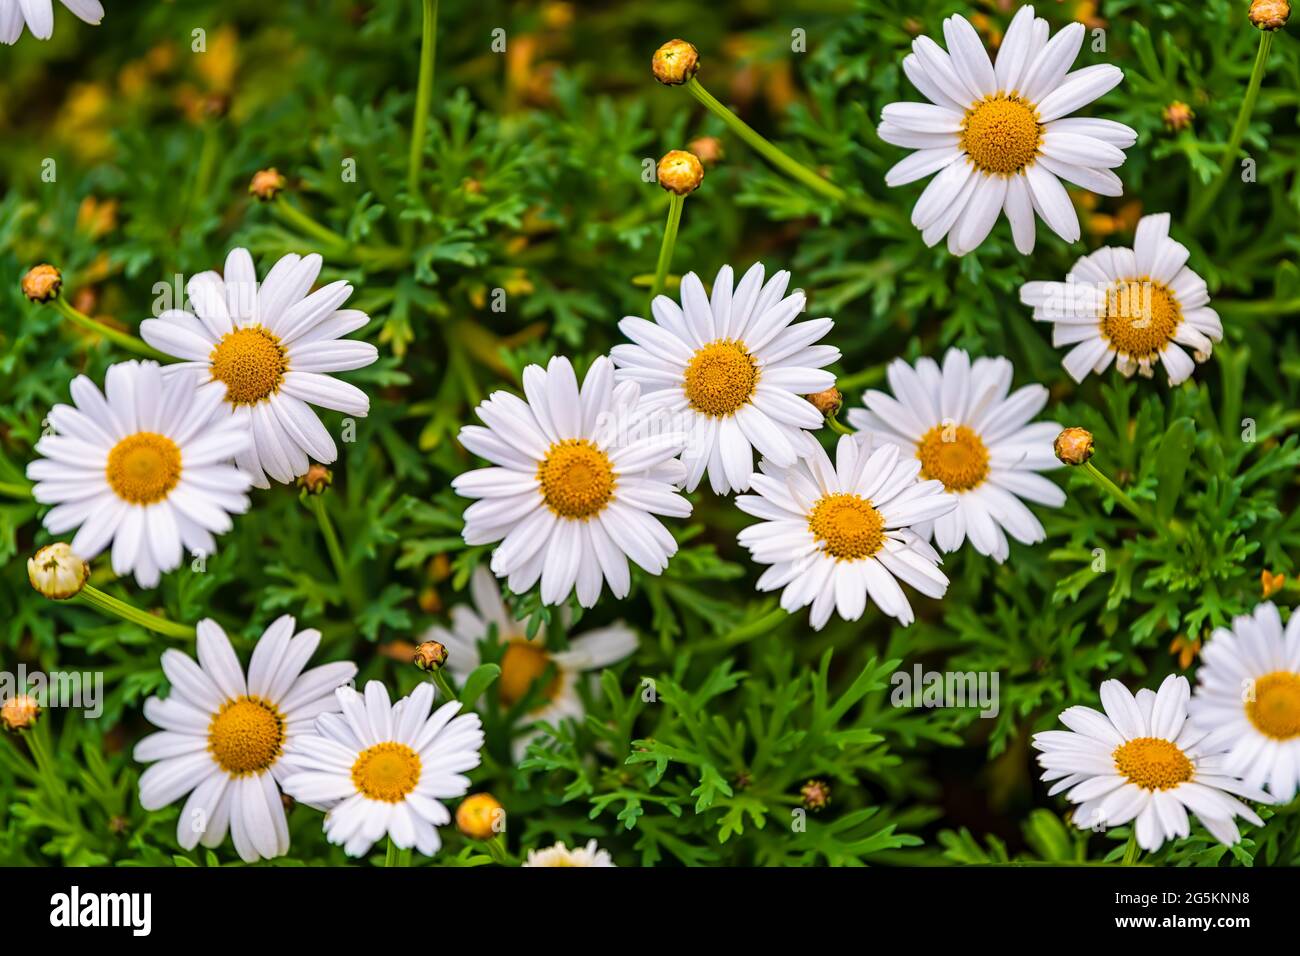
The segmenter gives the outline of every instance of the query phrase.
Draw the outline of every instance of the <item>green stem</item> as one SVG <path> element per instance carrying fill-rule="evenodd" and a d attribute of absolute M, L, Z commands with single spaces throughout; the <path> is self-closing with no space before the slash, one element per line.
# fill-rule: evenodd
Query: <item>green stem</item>
<path fill-rule="evenodd" d="M 165 636 L 190 640 L 194 639 L 196 635 L 195 628 L 141 610 L 126 602 L 105 593 L 87 583 L 77 597 L 84 603 L 104 613 L 118 617 L 124 620 Z"/>
<path fill-rule="evenodd" d="M 412 852 L 411 848 L 403 849 L 398 848 L 393 842 L 391 836 L 387 838 L 387 844 L 385 858 L 385 867 L 410 867 Z"/>
<path fill-rule="evenodd" d="M 834 414 L 826 416 L 826 420 L 828 426 L 837 433 L 843 435 L 854 435 L 855 433 L 852 429 L 839 422 L 837 415 Z"/>
<path fill-rule="evenodd" d="M 276 198 L 272 207 L 274 214 L 282 221 L 303 233 L 333 247 L 337 254 L 350 254 L 359 262 L 380 268 L 404 265 L 408 259 L 407 252 L 392 246 L 369 246 L 351 243 L 347 238 L 314 219 L 305 212 L 289 202 L 281 195 Z"/>
<path fill-rule="evenodd" d="M 1207 189 L 1196 197 L 1192 205 L 1187 224 L 1189 229 L 1193 228 L 1212 206 L 1219 193 L 1226 184 L 1238 157 L 1240 148 L 1258 98 L 1273 37 L 1272 31 L 1260 31 L 1260 40 L 1256 57 L 1245 95 L 1220 164 L 1219 172 Z"/>
<path fill-rule="evenodd" d="M 1091 462 L 1084 462 L 1083 468 L 1096 484 L 1113 497 L 1115 501 L 1137 519 L 1157 531 L 1163 530 L 1155 521 L 1153 517 L 1114 482 Z"/>
<path fill-rule="evenodd" d="M 788 618 L 788 613 L 783 609 L 778 607 L 753 622 L 739 626 L 721 637 L 707 641 L 692 644 L 690 648 L 693 652 L 707 653 L 719 650 L 725 650 L 768 633 L 776 626 Z"/>
<path fill-rule="evenodd" d="M 0 482 L 0 494 L 20 499 L 26 499 L 31 497 L 31 492 L 30 487 L 19 483 Z"/>
<path fill-rule="evenodd" d="M 693 77 L 686 83 L 686 89 L 698 102 L 720 119 L 738 136 L 772 164 L 787 175 L 817 192 L 861 214 L 901 221 L 898 210 L 861 196 L 852 196 L 844 189 L 795 160 L 743 121 L 705 89 L 697 78 Z"/>
<path fill-rule="evenodd" d="M 459 699 L 455 691 L 450 684 L 442 670 L 434 670 L 431 675 L 434 683 L 445 702 L 455 701 Z"/>
<path fill-rule="evenodd" d="M 420 193 L 420 176 L 425 144 L 428 115 L 431 101 L 436 58 L 438 0 L 422 0 L 423 12 L 423 30 L 415 109 L 413 120 L 408 165 L 407 187 L 409 201 L 414 202 Z M 403 230 L 409 236 L 413 225 L 407 220 Z"/>
<path fill-rule="evenodd" d="M 349 244 L 345 237 L 322 224 L 289 202 L 284 195 L 278 195 L 274 201 L 273 210 L 278 217 L 305 233 L 329 244 L 347 248 Z"/>
<path fill-rule="evenodd" d="M 649 297 L 650 303 L 662 293 L 673 256 L 686 196 L 673 193 L 670 197 L 667 220 L 657 263 L 656 270 Z"/>
<path fill-rule="evenodd" d="M 110 327 L 88 316 L 76 309 L 60 296 L 54 299 L 52 304 L 63 316 L 72 322 L 107 339 L 120 347 L 143 357 L 166 363 L 173 361 L 172 357 L 156 350 L 135 336 Z"/>
<path fill-rule="evenodd" d="M 351 572 L 332 521 L 329 516 L 322 494 L 307 494 L 310 508 L 315 514 L 340 586 L 350 607 L 355 612 L 360 610 L 364 603 Z"/>
<path fill-rule="evenodd" d="M 1122 863 L 1125 866 L 1131 866 L 1135 864 L 1140 854 L 1140 850 L 1136 840 L 1136 828 L 1135 826 L 1129 837 L 1126 845 Z"/>

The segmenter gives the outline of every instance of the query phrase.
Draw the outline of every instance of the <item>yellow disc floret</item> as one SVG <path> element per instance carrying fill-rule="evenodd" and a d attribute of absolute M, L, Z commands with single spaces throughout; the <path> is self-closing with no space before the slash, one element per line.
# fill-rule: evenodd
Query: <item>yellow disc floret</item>
<path fill-rule="evenodd" d="M 1172 742 L 1162 738 L 1143 737 L 1130 740 L 1116 749 L 1112 754 L 1117 770 L 1136 785 L 1147 790 L 1164 790 L 1173 788 L 1191 779 L 1194 771 L 1193 764 L 1180 748 Z"/>
<path fill-rule="evenodd" d="M 816 503 L 809 516 L 809 528 L 824 552 L 839 560 L 860 560 L 874 555 L 884 544 L 884 520 L 870 502 L 855 494 L 841 493 L 824 496 Z"/>
<path fill-rule="evenodd" d="M 552 660 L 541 645 L 527 640 L 514 640 L 508 644 L 501 661 L 501 672 L 498 682 L 499 695 L 502 705 L 507 708 L 513 707 L 526 697 L 533 683 L 545 673 Z M 554 700 L 560 690 L 561 676 L 557 671 L 541 694 L 546 701 Z"/>
<path fill-rule="evenodd" d="M 1174 336 L 1182 318 L 1181 309 L 1175 296 L 1164 284 L 1147 279 L 1132 279 L 1120 281 L 1109 288 L 1101 325 L 1101 333 L 1117 351 L 1138 358 L 1154 358 Z"/>
<path fill-rule="evenodd" d="M 612 498 L 615 486 L 613 467 L 607 455 L 587 439 L 566 439 L 552 445 L 538 469 L 537 477 L 542 495 L 548 507 L 559 516 L 572 519 L 587 519 L 601 512 Z"/>
<path fill-rule="evenodd" d="M 1002 93 L 986 97 L 967 110 L 959 143 L 978 170 L 989 174 L 1008 175 L 1017 173 L 1034 161 L 1042 141 L 1042 130 L 1035 107 L 1019 97 Z"/>
<path fill-rule="evenodd" d="M 270 768 L 281 755 L 284 739 L 284 718 L 273 704 L 263 699 L 249 696 L 242 696 L 227 701 L 210 723 L 208 734 L 208 749 L 218 764 L 228 773 L 235 776 L 259 773 Z"/>
<path fill-rule="evenodd" d="M 361 752 L 352 768 L 351 777 L 358 791 L 373 800 L 390 803 L 400 802 L 415 789 L 419 781 L 422 767 L 419 755 L 407 745 L 391 741 L 374 745 Z"/>
<path fill-rule="evenodd" d="M 132 504 L 147 505 L 163 500 L 178 484 L 181 474 L 181 453 L 174 441 L 166 436 L 151 432 L 138 432 L 123 438 L 109 452 L 105 471 L 109 486 L 121 499 Z"/>
<path fill-rule="evenodd" d="M 964 492 L 979 486 L 987 477 L 989 469 L 989 454 L 986 446 L 978 434 L 967 426 L 938 425 L 927 431 L 918 444 L 917 456 L 922 463 L 921 477 L 926 480 L 940 480 L 948 492 Z"/>
<path fill-rule="evenodd" d="M 276 335 L 261 325 L 234 330 L 224 336 L 210 354 L 211 372 L 213 379 L 223 382 L 227 389 L 226 400 L 233 405 L 252 405 L 264 400 L 279 390 L 289 366 L 286 351 Z"/>
<path fill-rule="evenodd" d="M 1300 674 L 1278 670 L 1255 680 L 1254 699 L 1246 704 L 1247 715 L 1252 723 L 1260 732 L 1273 739 L 1288 740 L 1300 736 Z"/>
<path fill-rule="evenodd" d="M 687 398 L 694 410 L 711 417 L 724 417 L 732 415 L 753 396 L 759 377 L 759 371 L 756 363 L 742 342 L 728 339 L 720 339 L 703 346 L 692 357 L 684 373 L 684 385 Z"/>

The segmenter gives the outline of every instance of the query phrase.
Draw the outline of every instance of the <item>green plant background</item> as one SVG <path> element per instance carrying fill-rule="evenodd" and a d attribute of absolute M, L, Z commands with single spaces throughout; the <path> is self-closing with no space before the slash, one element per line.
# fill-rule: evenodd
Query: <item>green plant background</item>
<path fill-rule="evenodd" d="M 508 852 L 594 837 L 622 864 L 964 864 L 1006 860 L 1093 863 L 1122 856 L 1129 828 L 1094 834 L 1067 825 L 1067 805 L 1040 785 L 1027 740 L 1071 703 L 1094 703 L 1103 678 L 1150 687 L 1179 666 L 1170 641 L 1201 638 L 1259 601 L 1261 570 L 1287 575 L 1278 603 L 1296 603 L 1300 273 L 1298 244 L 1300 60 L 1293 31 L 1277 34 L 1244 149 L 1257 165 L 1257 182 L 1232 179 L 1194 230 L 1185 210 L 1217 170 L 1260 41 L 1241 0 L 1038 4 L 1057 29 L 1075 17 L 1104 32 L 1104 53 L 1087 43 L 1078 63 L 1116 62 L 1126 81 L 1090 109 L 1140 131 L 1123 167 L 1124 198 L 1076 197 L 1085 238 L 1070 248 L 1041 228 L 1034 256 L 1018 256 L 1004 220 L 978 252 L 960 260 L 925 246 L 905 218 L 922 185 L 886 190 L 882 174 L 903 155 L 873 132 L 883 104 L 916 96 L 899 65 L 917 31 L 940 36 L 943 16 L 963 12 L 992 40 L 1014 12 L 1008 2 L 845 0 L 553 4 L 444 1 L 439 12 L 438 70 L 417 195 L 405 188 L 421 26 L 417 0 L 113 3 L 101 27 L 87 27 L 59 8 L 54 39 L 0 49 L 0 480 L 19 490 L 0 497 L 0 653 L 5 669 L 96 669 L 106 676 L 105 714 L 95 721 L 56 711 L 37 725 L 54 758 L 38 772 L 20 735 L 0 737 L 0 862 L 12 864 L 239 865 L 232 847 L 181 853 L 174 836 L 178 807 L 147 814 L 138 805 L 131 745 L 148 731 L 140 703 L 165 687 L 158 654 L 183 645 L 73 604 L 53 605 L 28 587 L 24 559 L 50 539 L 20 488 L 49 407 L 68 398 L 68 380 L 130 356 L 20 296 L 19 278 L 38 261 L 60 266 L 69 300 L 130 332 L 154 310 L 157 283 L 219 266 L 231 245 L 249 245 L 262 268 L 285 252 L 325 254 L 323 280 L 349 278 L 382 360 L 348 377 L 373 396 L 325 496 L 350 564 L 340 587 L 313 516 L 293 487 L 260 492 L 201 573 L 183 567 L 147 593 L 95 562 L 95 585 L 184 623 L 215 616 L 245 655 L 265 625 L 284 612 L 325 634 L 320 659 L 348 658 L 401 693 L 423 677 L 392 656 L 455 605 L 485 548 L 465 549 L 451 477 L 475 465 L 454 439 L 474 404 L 494 388 L 517 388 L 522 366 L 564 352 L 581 368 L 618 342 L 617 319 L 642 312 L 667 208 L 667 194 L 642 176 L 646 162 L 701 135 L 719 135 L 726 154 L 687 203 L 673 268 L 710 279 L 723 262 L 791 269 L 814 314 L 833 316 L 847 401 L 881 380 L 888 360 L 940 354 L 949 344 L 1013 359 L 1017 384 L 1044 381 L 1053 395 L 1045 416 L 1095 431 L 1099 465 L 1159 516 L 1159 532 L 1135 522 L 1079 474 L 1056 473 L 1070 495 L 1060 511 L 1037 508 L 1049 539 L 997 565 L 967 549 L 946 559 L 952 586 L 942 602 L 913 596 L 918 622 L 906 629 L 875 611 L 816 633 L 752 588 L 757 575 L 734 536 L 749 520 L 706 489 L 693 495 L 695 516 L 673 527 L 683 546 L 662 578 L 635 576 L 632 595 L 579 615 L 574 632 L 621 617 L 642 633 L 640 652 L 593 683 L 586 722 L 561 727 L 517 767 L 510 759 L 509 718 L 488 694 L 488 744 L 473 789 L 493 792 L 509 810 Z M 1077 256 L 1105 244 L 1128 245 L 1138 214 L 1166 211 L 1210 287 L 1226 339 L 1184 387 L 1108 373 L 1076 387 L 1015 292 L 1023 280 L 1062 278 Z M 863 218 L 781 177 L 684 93 L 652 81 L 650 53 L 674 35 L 699 46 L 707 88 L 794 156 L 894 213 Z M 1144 860 L 1172 865 L 1300 863 L 1300 803 L 1269 809 L 1230 852 L 1198 828 Z M 927 669 L 1000 672 L 1000 714 L 891 707 L 889 675 L 920 661 Z M 246 194 L 251 174 L 274 165 L 290 179 L 287 199 L 338 236 L 311 235 Z M 291 811 L 292 853 L 271 866 L 346 862 L 324 839 L 315 810 Z M 492 857 L 449 827 L 436 865 L 478 865 Z M 800 785 L 814 777 L 830 782 L 832 802 L 800 824 Z M 1192 106 L 1191 127 L 1171 132 L 1161 114 L 1175 100 Z M 535 594 L 520 601 L 520 615 L 541 621 Z M 195 29 L 206 30 L 207 53 L 191 52 Z"/>

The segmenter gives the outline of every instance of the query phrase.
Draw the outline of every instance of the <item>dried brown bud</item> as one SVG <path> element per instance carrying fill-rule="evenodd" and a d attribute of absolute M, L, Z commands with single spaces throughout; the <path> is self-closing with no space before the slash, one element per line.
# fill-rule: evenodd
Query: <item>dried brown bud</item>
<path fill-rule="evenodd" d="M 842 406 L 843 400 L 841 393 L 836 387 L 832 387 L 821 392 L 804 396 L 826 418 L 837 414 Z"/>
<path fill-rule="evenodd" d="M 440 670 L 445 664 L 448 657 L 448 650 L 444 645 L 436 641 L 424 641 L 415 648 L 413 656 L 413 662 L 420 671 L 430 672 Z"/>
<path fill-rule="evenodd" d="M 313 463 L 306 472 L 297 479 L 298 486 L 306 490 L 308 494 L 317 495 L 322 494 L 332 483 L 332 472 L 325 465 Z"/>
<path fill-rule="evenodd" d="M 280 174 L 276 168 L 273 167 L 256 172 L 249 183 L 249 194 L 263 202 L 268 202 L 274 199 L 286 186 L 286 178 Z"/>
<path fill-rule="evenodd" d="M 1162 115 L 1165 125 L 1170 130 L 1175 132 L 1183 130 L 1189 127 L 1195 114 L 1189 105 L 1181 101 L 1174 101 L 1164 108 Z"/>
<path fill-rule="evenodd" d="M 23 693 L 6 700 L 0 708 L 0 721 L 8 731 L 16 732 L 29 728 L 34 723 L 40 712 L 40 708 L 33 696 Z"/>
<path fill-rule="evenodd" d="M 1291 10 L 1290 0 L 1253 0 L 1250 7 L 1249 16 L 1251 23 L 1259 29 L 1267 31 L 1275 31 L 1284 28 L 1288 21 Z"/>
<path fill-rule="evenodd" d="M 689 42 L 679 39 L 673 39 L 664 44 L 656 51 L 652 60 L 652 70 L 657 80 L 666 85 L 681 85 L 695 76 L 698 71 L 699 57 L 697 48 Z"/>
<path fill-rule="evenodd" d="M 60 542 L 40 548 L 27 563 L 29 580 L 33 588 L 46 597 L 55 600 L 67 600 L 77 595 L 84 587 L 89 576 L 89 568 L 86 562 L 75 554 L 68 543 Z"/>
<path fill-rule="evenodd" d="M 818 811 L 824 808 L 831 802 L 831 790 L 829 784 L 819 779 L 811 779 L 804 784 L 800 791 L 804 806 L 809 810 Z"/>
<path fill-rule="evenodd" d="M 24 295 L 32 302 L 41 303 L 50 301 L 59 295 L 62 285 L 62 277 L 60 271 L 52 265 L 42 264 L 33 268 L 26 273 L 21 281 L 21 288 Z"/>
<path fill-rule="evenodd" d="M 463 800 L 456 811 L 456 823 L 458 828 L 464 835 L 476 840 L 488 840 L 498 833 L 504 832 L 505 812 L 499 801 L 489 793 L 484 792 L 470 795 Z"/>
<path fill-rule="evenodd" d="M 658 183 L 665 189 L 678 195 L 686 195 L 698 189 L 704 179 L 704 169 L 699 159 L 692 153 L 682 150 L 671 150 L 660 160 L 657 169 Z"/>
<path fill-rule="evenodd" d="M 695 139 L 688 144 L 687 150 L 697 156 L 706 168 L 715 166 L 724 159 L 725 153 L 722 142 L 719 138 L 711 136 L 703 136 Z"/>
<path fill-rule="evenodd" d="M 1085 429 L 1077 427 L 1071 427 L 1063 430 L 1054 441 L 1054 451 L 1059 460 L 1068 465 L 1082 465 L 1090 459 L 1094 452 L 1094 442 L 1093 435 Z"/>

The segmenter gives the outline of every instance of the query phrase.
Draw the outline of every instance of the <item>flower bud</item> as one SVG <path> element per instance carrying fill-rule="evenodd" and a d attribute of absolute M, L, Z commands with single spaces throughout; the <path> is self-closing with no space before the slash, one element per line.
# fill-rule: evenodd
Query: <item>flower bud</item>
<path fill-rule="evenodd" d="M 824 417 L 830 417 L 838 414 L 843 402 L 842 395 L 835 386 L 820 392 L 804 396 Z"/>
<path fill-rule="evenodd" d="M 1275 31 L 1284 28 L 1288 21 L 1291 10 L 1290 0 L 1253 0 L 1250 7 L 1249 18 L 1252 24 L 1262 31 Z"/>
<path fill-rule="evenodd" d="M 436 641 L 426 641 L 416 646 L 413 654 L 412 661 L 419 670 L 427 672 L 437 671 L 444 666 L 448 658 L 448 650 L 444 645 Z"/>
<path fill-rule="evenodd" d="M 249 194 L 263 202 L 268 202 L 274 199 L 286 186 L 285 177 L 274 167 L 256 172 L 249 183 Z"/>
<path fill-rule="evenodd" d="M 725 151 L 721 140 L 712 136 L 703 136 L 693 140 L 687 145 L 687 150 L 697 156 L 706 168 L 715 166 L 725 158 Z"/>
<path fill-rule="evenodd" d="M 488 840 L 498 833 L 504 831 L 505 811 L 499 801 L 489 793 L 481 792 L 466 797 L 456 810 L 456 823 L 459 830 L 466 836 L 476 840 Z"/>
<path fill-rule="evenodd" d="M 24 693 L 15 696 L 5 701 L 0 708 L 0 721 L 6 729 L 12 732 L 17 732 L 28 728 L 34 723 L 40 712 L 40 707 L 32 696 Z"/>
<path fill-rule="evenodd" d="M 1189 127 L 1195 114 L 1189 105 L 1181 101 L 1174 101 L 1164 108 L 1162 115 L 1165 125 L 1170 131 L 1177 132 Z"/>
<path fill-rule="evenodd" d="M 702 183 L 704 176 L 704 169 L 699 159 L 692 153 L 682 150 L 672 150 L 663 156 L 657 167 L 658 182 L 665 190 L 683 196 L 695 191 Z"/>
<path fill-rule="evenodd" d="M 41 303 L 51 301 L 59 295 L 62 285 L 62 277 L 60 271 L 52 265 L 42 264 L 36 266 L 28 271 L 21 280 L 21 288 L 24 295 L 32 302 Z"/>
<path fill-rule="evenodd" d="M 800 791 L 804 805 L 808 810 L 817 811 L 823 809 L 830 803 L 831 791 L 829 784 L 822 780 L 816 779 L 811 779 L 804 784 Z"/>
<path fill-rule="evenodd" d="M 324 465 L 313 463 L 306 472 L 297 479 L 298 487 L 305 489 L 308 494 L 315 495 L 322 494 L 332 483 L 332 472 Z"/>
<path fill-rule="evenodd" d="M 1285 575 L 1280 573 L 1274 575 L 1266 569 L 1261 572 L 1260 580 L 1262 599 L 1268 599 L 1280 591 L 1285 584 L 1286 579 Z"/>
<path fill-rule="evenodd" d="M 1081 465 L 1088 461 L 1094 453 L 1094 442 L 1092 434 L 1083 428 L 1071 427 L 1063 430 L 1054 441 L 1054 451 L 1059 460 L 1066 464 L 1074 466 Z"/>
<path fill-rule="evenodd" d="M 698 71 L 699 56 L 697 48 L 689 42 L 679 39 L 673 39 L 659 47 L 652 60 L 652 70 L 657 80 L 666 85 L 681 85 L 693 78 Z"/>
<path fill-rule="evenodd" d="M 86 562 L 73 553 L 70 544 L 59 542 L 40 548 L 27 563 L 29 580 L 33 588 L 46 597 L 55 600 L 67 600 L 77 595 L 83 589 L 89 576 L 89 568 Z"/>

